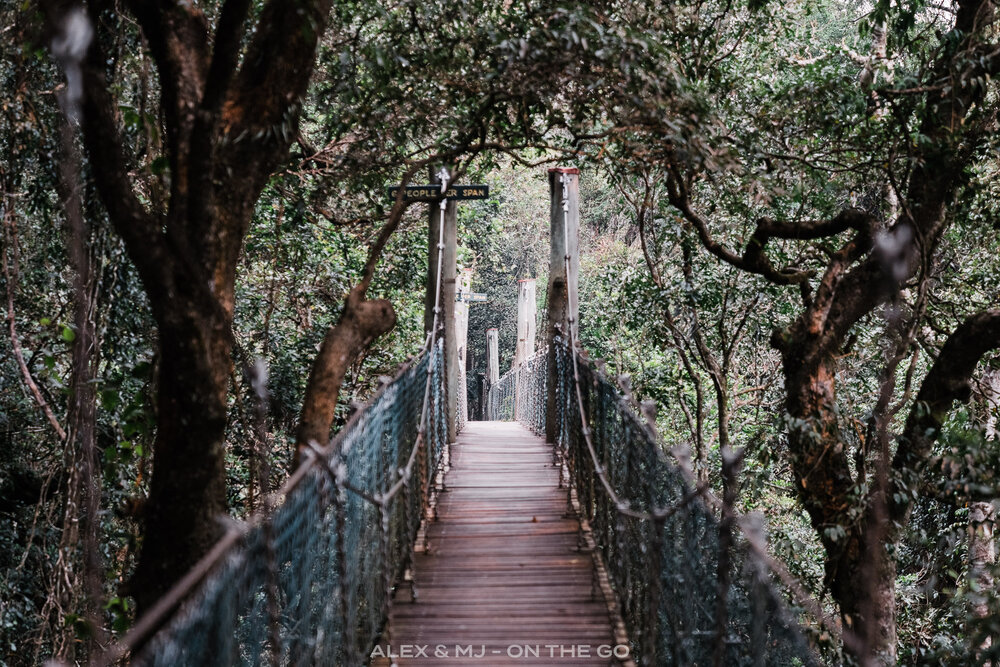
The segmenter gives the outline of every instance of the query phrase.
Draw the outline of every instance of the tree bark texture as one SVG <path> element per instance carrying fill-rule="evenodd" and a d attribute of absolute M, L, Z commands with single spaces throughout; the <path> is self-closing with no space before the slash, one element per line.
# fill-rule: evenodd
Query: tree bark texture
<path fill-rule="evenodd" d="M 958 76 L 967 82 L 996 73 L 1000 63 L 993 55 L 996 47 L 984 41 L 993 31 L 995 7 L 991 0 L 966 0 L 958 3 L 952 30 L 927 73 L 933 92 L 927 94 L 918 131 L 926 140 L 911 159 L 913 167 L 903 192 L 896 217 L 881 234 L 875 215 L 851 208 L 828 220 L 785 222 L 761 218 L 741 254 L 731 251 L 713 237 L 706 220 L 691 207 L 690 183 L 680 159 L 669 167 L 665 185 L 669 201 L 691 225 L 705 249 L 720 260 L 779 284 L 798 286 L 805 306 L 792 325 L 773 333 L 771 344 L 781 353 L 785 384 L 788 444 L 797 492 L 826 551 L 826 580 L 854 639 L 848 647 L 862 663 L 893 662 L 895 654 L 894 562 L 888 548 L 899 539 L 899 526 L 906 521 L 934 441 L 955 400 L 968 400 L 968 382 L 981 356 L 1000 341 L 993 328 L 994 311 L 973 315 L 954 331 L 922 384 L 892 458 L 887 450 L 871 453 L 877 473 L 874 481 L 854 478 L 838 416 L 837 381 L 843 349 L 855 324 L 898 296 L 903 283 L 927 275 L 948 220 L 945 213 L 963 182 L 963 170 L 985 132 L 974 113 L 985 93 L 985 87 L 973 85 L 943 85 Z M 847 234 L 852 233 L 830 256 L 822 275 L 792 267 L 778 268 L 771 263 L 766 250 L 771 239 L 814 240 Z"/>
<path fill-rule="evenodd" d="M 328 441 L 341 385 L 348 369 L 357 357 L 379 336 L 392 329 L 396 321 L 396 315 L 390 303 L 384 300 L 366 300 L 361 286 L 352 290 L 347 299 L 339 322 L 327 332 L 309 378 L 297 436 L 297 454 L 301 454 L 302 448 L 312 443 L 323 447 Z"/>
<path fill-rule="evenodd" d="M 890 466 L 887 453 L 878 453 L 879 478 L 860 501 L 838 422 L 836 388 L 840 352 L 850 330 L 859 320 L 896 295 L 900 284 L 926 270 L 946 225 L 945 211 L 959 185 L 966 155 L 961 144 L 962 119 L 983 93 L 967 90 L 929 103 L 921 128 L 933 141 L 911 175 L 903 208 L 881 243 L 874 244 L 874 219 L 852 225 L 856 233 L 833 256 L 805 310 L 789 328 L 775 335 L 772 342 L 781 351 L 785 378 L 789 441 L 798 493 L 826 550 L 826 578 L 847 627 L 855 632 L 863 649 L 862 662 L 893 662 L 896 648 L 895 563 L 886 546 L 894 544 L 913 504 L 911 490 L 918 484 L 932 445 L 955 400 L 968 400 L 968 382 L 981 356 L 1000 341 L 994 330 L 995 312 L 971 317 L 953 333 L 922 385 Z M 961 43 L 938 59 L 938 74 L 948 72 L 955 54 L 975 49 L 978 31 L 993 21 L 993 5 L 988 2 L 963 3 L 954 26 Z"/>
<path fill-rule="evenodd" d="M 130 586 L 141 611 L 146 609 L 207 551 L 221 533 L 220 516 L 227 514 L 224 457 L 236 267 L 255 203 L 273 170 L 284 160 L 297 131 L 300 104 L 312 72 L 316 46 L 324 28 L 331 0 L 268 0 L 261 9 L 255 32 L 249 39 L 250 0 L 226 0 L 213 26 L 195 4 L 178 0 L 132 1 L 123 3 L 140 28 L 158 73 L 171 189 L 165 209 L 152 209 L 135 194 L 129 173 L 130 160 L 122 138 L 113 83 L 107 80 L 108 58 L 102 46 L 110 36 L 101 32 L 118 20 L 110 4 L 95 0 L 84 5 L 91 24 L 98 31 L 82 63 L 81 129 L 99 194 L 140 275 L 158 327 L 160 365 L 157 388 L 157 428 L 149 496 L 144 509 L 144 536 L 137 570 Z M 55 32 L 76 5 L 62 0 L 50 0 L 42 6 L 50 29 Z"/>

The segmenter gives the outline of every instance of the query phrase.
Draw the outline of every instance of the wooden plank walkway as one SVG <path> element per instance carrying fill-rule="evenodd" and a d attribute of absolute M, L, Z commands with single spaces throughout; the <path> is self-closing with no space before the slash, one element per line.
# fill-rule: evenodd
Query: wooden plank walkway
<path fill-rule="evenodd" d="M 437 505 L 438 519 L 428 526 L 429 554 L 418 554 L 415 562 L 418 602 L 411 602 L 409 586 L 401 585 L 394 598 L 386 636 L 374 655 L 391 651 L 395 659 L 374 659 L 372 665 L 458 665 L 618 665 L 614 657 L 604 657 L 614 645 L 608 607 L 600 588 L 594 586 L 594 565 L 590 552 L 578 550 L 579 521 L 567 515 L 567 491 L 558 487 L 558 470 L 553 466 L 550 446 L 521 425 L 508 422 L 468 422 L 452 449 L 451 468 L 446 477 L 447 492 L 440 494 Z"/>

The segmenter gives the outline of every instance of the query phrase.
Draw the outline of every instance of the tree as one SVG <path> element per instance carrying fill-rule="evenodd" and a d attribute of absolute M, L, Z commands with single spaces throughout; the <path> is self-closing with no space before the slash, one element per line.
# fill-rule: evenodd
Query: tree
<path fill-rule="evenodd" d="M 49 0 L 42 5 L 69 92 L 78 89 L 85 167 L 142 281 L 157 326 L 155 368 L 156 441 L 140 563 L 132 587 L 144 609 L 206 551 L 220 533 L 219 517 L 255 494 L 227 498 L 227 462 L 249 455 L 232 446 L 234 403 L 252 386 L 262 411 L 261 375 L 249 372 L 256 354 L 278 362 L 284 385 L 273 424 L 299 448 L 323 441 L 347 408 L 340 385 L 371 381 L 356 371 L 375 339 L 406 318 L 405 332 L 376 353 L 382 361 L 402 358 L 419 330 L 407 280 L 422 272 L 410 253 L 399 262 L 398 244 L 421 237 L 423 221 L 382 196 L 386 181 L 407 182 L 437 161 L 486 172 L 503 152 L 522 160 L 582 160 L 604 168 L 639 214 L 624 243 L 641 245 L 648 280 L 626 277 L 627 294 L 660 314 L 657 322 L 599 312 L 584 339 L 604 341 L 602 326 L 621 334 L 641 370 L 647 337 L 665 350 L 639 388 L 678 398 L 672 442 L 690 423 L 704 485 L 717 480 L 705 424 L 715 421 L 723 451 L 759 439 L 740 410 L 738 375 L 750 355 L 783 368 L 783 389 L 761 381 L 758 403 L 780 396 L 787 414 L 769 442 L 788 455 L 797 494 L 823 547 L 828 585 L 860 656 L 894 653 L 896 555 L 916 499 L 983 500 L 991 489 L 938 491 L 942 470 L 955 465 L 940 436 L 983 359 L 996 348 L 998 318 L 988 277 L 972 275 L 973 240 L 994 218 L 996 91 L 991 78 L 999 66 L 993 3 L 973 0 L 928 9 L 921 3 L 876 3 L 859 48 L 849 9 L 836 3 L 618 2 L 555 7 L 543 2 L 405 0 L 394 5 L 325 1 L 126 2 L 127 19 L 107 0 Z M 505 279 L 535 274 L 538 225 L 520 219 L 494 225 L 495 231 L 516 229 L 524 240 L 476 238 L 470 246 L 482 270 Z M 323 267 L 331 246 L 311 231 L 321 223 L 337 231 L 337 271 L 301 277 L 300 266 Z M 42 382 L 33 403 L 55 406 L 46 422 L 58 424 L 62 398 L 53 401 Z M 274 321 L 285 289 L 289 308 L 304 313 L 294 325 Z M 723 456 L 726 500 L 734 502 L 733 456 Z M 269 254 L 243 250 L 246 239 L 273 244 Z M 772 325 L 774 352 L 760 348 L 760 331 Z M 254 272 L 266 262 L 271 266 L 266 289 Z M 597 246 L 611 234 L 599 225 L 591 230 Z M 264 489 L 271 481 L 260 471 L 246 474 Z M 5 172 L 4 190 L 26 189 Z M 609 187 L 600 204 L 619 206 Z M 258 415 L 252 430 L 268 439 Z M 298 380 L 311 362 L 309 386 Z M 147 52 L 157 75 L 144 72 Z M 11 130 L 6 146 L 22 144 Z"/>
<path fill-rule="evenodd" d="M 285 164 L 293 144 L 303 149 L 298 159 L 329 178 L 366 167 L 369 180 L 393 175 L 406 180 L 436 160 L 458 163 L 489 148 L 504 150 L 529 144 L 562 120 L 546 104 L 553 90 L 580 65 L 570 54 L 556 52 L 567 19 L 557 10 L 555 24 L 540 3 L 503 11 L 488 3 L 410 3 L 390 11 L 353 3 L 272 0 L 257 9 L 247 0 L 228 0 L 216 6 L 170 1 L 125 4 L 155 65 L 158 81 L 143 94 L 155 93 L 164 141 L 145 148 L 154 155 L 150 178 L 132 184 L 133 147 L 118 115 L 123 89 L 113 78 L 129 75 L 109 66 L 108 44 L 130 29 L 112 4 L 96 0 L 81 6 L 55 0 L 44 4 L 48 28 L 53 35 L 74 38 L 73 27 L 94 25 L 97 35 L 79 56 L 80 128 L 99 194 L 141 277 L 158 329 L 157 430 L 141 557 L 132 586 L 141 608 L 146 608 L 204 554 L 221 532 L 218 517 L 226 512 L 224 455 L 237 266 L 258 197 L 277 168 Z M 338 322 L 329 330 L 315 362 L 303 404 L 297 438 L 299 445 L 327 439 L 345 372 L 373 339 L 393 326 L 396 317 L 390 303 L 366 298 L 377 262 L 406 210 L 398 201 L 386 214 L 380 206 L 370 220 L 383 219 L 359 281 L 347 294 Z M 316 150 L 299 128 L 320 41 L 330 21 L 336 26 L 324 48 L 325 91 L 337 114 L 321 108 L 312 120 L 331 142 Z M 527 51 L 510 37 L 525 31 L 537 33 L 542 47 Z M 462 43 L 461 68 L 456 68 L 455 47 Z M 480 81 L 484 67 L 495 74 Z"/>
<path fill-rule="evenodd" d="M 797 83 L 789 76 L 794 105 L 772 93 L 768 104 L 759 103 L 771 78 L 743 85 L 735 78 L 756 47 L 746 36 L 761 17 L 720 8 L 717 21 L 704 28 L 704 12 L 689 24 L 708 48 L 706 58 L 687 58 L 680 93 L 649 95 L 649 105 L 614 100 L 609 111 L 618 123 L 603 132 L 619 143 L 614 157 L 631 162 L 637 177 L 655 166 L 662 169 L 667 215 L 677 216 L 708 254 L 751 275 L 798 290 L 801 307 L 771 338 L 782 359 L 788 447 L 798 495 L 825 549 L 826 581 L 854 641 L 848 646 L 864 660 L 893 660 L 896 651 L 894 546 L 927 482 L 933 446 L 956 401 L 968 399 L 971 377 L 983 357 L 1000 346 L 1000 312 L 993 306 L 961 315 L 914 393 L 897 386 L 899 363 L 907 358 L 927 320 L 926 301 L 940 275 L 938 256 L 957 214 L 956 196 L 965 191 L 969 176 L 981 163 L 996 122 L 995 88 L 988 82 L 998 68 L 994 4 L 972 0 L 956 2 L 953 12 L 921 14 L 918 6 L 877 3 L 869 24 L 876 27 L 876 62 L 885 46 L 877 31 L 888 25 L 891 47 L 908 50 L 910 71 L 868 90 L 820 68 L 821 57 L 802 61 L 803 69 L 814 67 L 814 78 Z M 837 391 L 860 326 L 873 320 L 887 304 L 898 312 L 886 323 L 890 341 L 870 422 L 851 457 L 852 434 Z M 822 199 L 825 190 L 864 174 L 879 186 L 862 191 L 866 200 L 858 206 Z M 752 205 L 726 203 L 727 179 L 755 199 Z M 741 240 L 730 241 L 733 218 L 712 220 L 716 208 L 735 214 L 736 229 L 748 228 Z M 904 404 L 909 409 L 893 443 L 894 416 Z M 802 181 L 816 182 L 816 196 L 798 190 Z M 651 35 L 669 53 L 677 42 Z M 694 122 L 680 114 L 692 105 L 698 109 Z M 757 88 L 756 102 L 736 91 Z M 811 207 L 821 214 L 812 220 L 802 213 Z M 940 38 L 929 37 L 930 26 L 940 26 Z M 771 15 L 778 31 L 784 23 Z M 901 392 L 902 406 L 891 404 Z"/>
<path fill-rule="evenodd" d="M 245 53 L 241 47 L 249 35 L 251 2 L 239 0 L 224 3 L 212 21 L 194 4 L 167 1 L 126 5 L 140 29 L 157 70 L 165 139 L 163 152 L 169 175 L 169 194 L 162 209 L 142 200 L 128 177 L 130 160 L 117 115 L 116 92 L 108 77 L 106 43 L 119 19 L 110 3 L 88 2 L 85 17 L 98 31 L 79 63 L 82 87 L 80 128 L 100 196 L 140 275 L 158 328 L 159 366 L 154 472 L 144 512 L 144 541 L 133 590 L 144 609 L 196 562 L 220 534 L 219 516 L 226 513 L 224 450 L 236 266 L 256 199 L 295 138 L 298 118 L 330 2 L 268 2 L 262 9 Z M 83 9 L 67 3 L 51 2 L 44 5 L 50 31 L 66 34 L 80 24 Z"/>

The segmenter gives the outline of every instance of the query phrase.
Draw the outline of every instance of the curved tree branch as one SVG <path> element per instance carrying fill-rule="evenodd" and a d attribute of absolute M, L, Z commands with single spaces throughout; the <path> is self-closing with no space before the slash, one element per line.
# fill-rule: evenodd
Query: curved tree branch
<path fill-rule="evenodd" d="M 66 431 L 59 422 L 51 407 L 43 396 L 31 373 L 23 354 L 16 326 L 14 302 L 14 286 L 17 279 L 18 268 L 15 254 L 13 268 L 9 264 L 7 248 L 14 248 L 13 229 L 13 223 L 7 219 L 13 214 L 4 205 L 3 214 L 5 248 L 3 252 L 3 273 L 6 285 L 7 299 L 7 315 L 12 352 L 21 371 L 24 382 L 61 442 L 67 439 Z"/>
<path fill-rule="evenodd" d="M 1000 309 L 981 312 L 966 318 L 948 338 L 923 382 L 907 418 L 892 464 L 898 475 L 892 497 L 899 495 L 908 499 L 907 490 L 917 482 L 943 425 L 951 411 L 955 401 L 965 402 L 970 398 L 972 375 L 983 356 L 993 350 L 1000 349 Z M 893 517 L 902 518 L 909 509 L 910 503 L 893 502 Z"/>
<path fill-rule="evenodd" d="M 845 257 L 854 257 L 853 261 L 869 247 L 876 220 L 863 210 L 852 208 L 846 209 L 833 218 L 826 220 L 791 222 L 762 218 L 757 221 L 755 229 L 740 256 L 712 237 L 707 221 L 693 209 L 686 189 L 675 175 L 667 178 L 668 197 L 670 202 L 694 228 L 703 247 L 721 260 L 743 270 L 760 275 L 778 285 L 805 285 L 816 272 L 788 267 L 780 269 L 775 267 L 765 253 L 766 246 L 772 238 L 792 240 L 813 240 L 835 236 L 849 229 L 854 229 L 858 233 Z M 855 248 L 862 251 L 859 255 Z"/>

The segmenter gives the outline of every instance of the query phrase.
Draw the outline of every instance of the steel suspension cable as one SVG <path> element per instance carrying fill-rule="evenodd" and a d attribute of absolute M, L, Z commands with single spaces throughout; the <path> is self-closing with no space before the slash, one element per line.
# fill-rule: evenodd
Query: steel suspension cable
<path fill-rule="evenodd" d="M 437 249 L 435 295 L 431 330 L 428 333 L 425 341 L 424 350 L 429 353 L 436 339 L 441 308 L 441 302 L 443 264 L 445 217 L 448 200 L 442 196 L 447 192 L 449 174 L 446 168 L 442 168 L 438 173 L 441 185 L 442 198 L 439 204 L 440 212 Z M 418 452 L 422 444 L 426 444 L 426 429 L 429 401 L 432 389 L 433 371 L 432 365 L 428 365 L 425 387 L 418 428 L 418 442 L 412 451 L 405 467 L 401 472 L 400 477 L 379 499 L 379 503 L 388 503 L 410 479 Z"/>
<path fill-rule="evenodd" d="M 676 508 L 655 508 L 648 512 L 642 512 L 631 509 L 628 502 L 621 499 L 607 479 L 606 472 L 597 455 L 592 439 L 585 412 L 576 353 L 578 343 L 576 329 L 576 318 L 570 314 L 567 319 L 568 326 L 569 354 L 572 364 L 576 403 L 581 424 L 582 433 L 596 473 L 605 492 L 621 514 L 644 521 L 664 519 L 677 510 Z M 568 229 L 569 203 L 568 190 L 569 180 L 566 174 L 560 174 L 560 180 L 562 184 L 563 236 L 563 246 L 566 250 L 563 258 L 565 275 L 569 278 L 571 269 L 571 255 L 569 251 L 569 233 Z M 572 304 L 576 295 L 574 281 L 567 279 L 567 303 Z"/>
<path fill-rule="evenodd" d="M 415 597 L 413 559 L 419 528 L 434 492 L 427 478 L 436 479 L 448 445 L 442 409 L 444 355 L 439 334 L 442 310 L 444 230 L 449 173 L 442 169 L 432 326 L 418 355 L 404 364 L 394 379 L 381 385 L 364 408 L 356 411 L 328 444 L 306 443 L 301 464 L 262 508 L 243 522 L 229 520 L 226 534 L 127 635 L 96 662 L 107 666 L 131 652 L 134 665 L 203 664 L 207 659 L 217 664 L 248 664 L 260 656 L 274 664 L 360 664 L 384 624 L 394 583 L 409 568 L 412 593 Z M 422 475 L 419 485 L 412 483 L 418 466 Z"/>
<path fill-rule="evenodd" d="M 569 330 L 567 334 L 574 386 L 573 397 L 583 439 L 595 473 L 605 494 L 621 516 L 662 526 L 664 521 L 699 499 L 716 510 L 730 517 L 743 535 L 750 549 L 763 565 L 780 579 L 795 600 L 810 612 L 815 619 L 839 640 L 844 638 L 836 621 L 806 593 L 784 565 L 768 554 L 759 526 L 745 516 L 738 514 L 715 495 L 706 482 L 698 482 L 683 455 L 677 456 L 678 468 L 691 487 L 677 502 L 665 507 L 652 507 L 647 511 L 637 511 L 620 497 L 607 477 L 607 470 L 600 460 L 593 442 L 584 402 L 578 358 L 579 343 L 576 318 L 569 314 L 567 320 Z M 566 276 L 567 304 L 573 303 L 577 287 L 570 278 L 571 262 L 569 239 L 569 179 L 566 174 L 559 174 L 562 186 L 563 236 L 563 268 Z M 636 423 L 652 443 L 659 439 L 650 425 L 637 418 Z"/>

